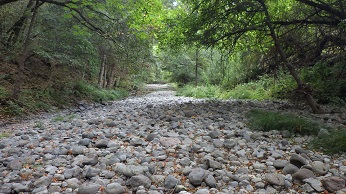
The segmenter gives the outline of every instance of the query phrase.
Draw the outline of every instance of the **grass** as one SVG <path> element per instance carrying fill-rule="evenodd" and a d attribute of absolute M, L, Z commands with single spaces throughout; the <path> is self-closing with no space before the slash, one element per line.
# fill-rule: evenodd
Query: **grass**
<path fill-rule="evenodd" d="M 327 154 L 346 153 L 346 129 L 342 129 L 344 130 L 332 130 L 329 135 L 327 135 L 320 137 L 315 137 L 310 143 L 309 141 L 309 146 L 310 148 L 320 150 Z"/>
<path fill-rule="evenodd" d="M 211 86 L 213 85 L 207 86 L 198 86 L 196 87 L 192 85 L 187 85 L 182 88 L 178 88 L 177 93 L 177 95 L 184 96 L 199 98 L 220 98 L 221 90 L 221 88 L 217 86 Z"/>
<path fill-rule="evenodd" d="M 317 136 L 317 135 L 321 128 L 328 128 L 318 122 L 311 120 L 307 118 L 291 114 L 273 112 L 255 109 L 250 111 L 246 115 L 249 120 L 248 124 L 249 128 L 253 130 L 268 131 L 276 130 L 280 131 L 287 130 L 293 133 L 297 133 L 303 135 L 314 135 L 313 139 L 308 143 L 309 148 L 323 151 L 323 152 L 327 154 L 346 153 L 346 129 L 333 130 L 329 128 L 330 135 Z"/>
<path fill-rule="evenodd" d="M 77 97 L 81 98 L 98 102 L 101 102 L 111 100 L 115 100 L 123 98 L 127 96 L 128 96 L 128 92 L 126 90 L 122 89 L 113 90 L 101 89 L 94 86 L 83 81 L 77 82 L 73 89 L 74 93 Z"/>
<path fill-rule="evenodd" d="M 9 133 L 0 133 L 0 139 L 8 137 L 10 137 L 11 134 Z"/>
<path fill-rule="evenodd" d="M 187 85 L 177 90 L 177 95 L 184 96 L 199 98 L 223 99 L 254 99 L 259 100 L 272 99 L 272 90 L 267 88 L 264 84 L 255 82 L 251 82 L 249 83 L 241 84 L 230 90 L 223 89 L 221 86 L 210 85 L 204 86 L 198 86 L 196 87 L 192 85 Z"/>
<path fill-rule="evenodd" d="M 75 114 L 71 114 L 66 116 L 60 115 L 58 115 L 53 118 L 52 121 L 57 122 L 70 121 L 74 120 L 72 119 L 76 117 L 76 116 Z"/>
<path fill-rule="evenodd" d="M 68 84 L 57 87 L 58 86 L 44 89 L 23 89 L 20 96 L 20 99 L 16 101 L 12 100 L 8 100 L 4 106 L 0 107 L 0 114 L 4 115 L 15 116 L 19 116 L 30 113 L 36 113 L 42 111 L 48 111 L 52 110 L 57 107 L 67 107 L 79 101 L 84 100 L 91 102 L 103 102 L 113 100 L 121 99 L 128 96 L 128 92 L 123 89 L 115 89 L 111 90 L 105 89 L 101 89 L 95 86 L 84 81 L 80 81 L 69 85 Z M 0 87 L 0 100 L 8 96 L 8 91 Z"/>
<path fill-rule="evenodd" d="M 276 130 L 280 131 L 287 130 L 293 133 L 298 133 L 304 135 L 317 135 L 321 127 L 319 123 L 303 117 L 298 116 L 291 114 L 286 114 L 266 111 L 255 109 L 257 110 L 252 110 L 248 112 L 246 116 L 250 119 L 248 124 L 250 128 L 254 130 L 267 131 Z"/>

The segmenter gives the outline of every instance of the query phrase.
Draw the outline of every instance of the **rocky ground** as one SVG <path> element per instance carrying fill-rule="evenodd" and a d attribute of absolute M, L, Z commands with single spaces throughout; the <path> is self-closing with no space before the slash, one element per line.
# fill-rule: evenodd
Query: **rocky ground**
<path fill-rule="evenodd" d="M 155 194 L 166 193 L 195 194 L 232 193 L 346 193 L 345 183 L 346 163 L 346 155 L 329 156 L 304 148 L 309 138 L 275 131 L 267 132 L 255 132 L 247 128 L 244 114 L 249 110 L 256 108 L 275 110 L 282 108 L 284 104 L 279 102 L 229 101 L 210 101 L 174 96 L 174 92 L 163 86 L 150 85 L 149 90 L 160 88 L 160 90 L 138 97 L 134 97 L 102 105 L 81 105 L 78 109 L 66 111 L 2 127 L 1 133 L 12 133 L 9 137 L 0 140 L 0 193 L 77 193 L 84 194 L 107 193 L 111 194 L 132 193 L 140 194 L 145 193 Z M 338 114 L 318 116 L 324 121 L 332 124 L 346 118 Z M 284 111 L 295 111 L 307 115 L 307 111 L 290 109 Z"/>

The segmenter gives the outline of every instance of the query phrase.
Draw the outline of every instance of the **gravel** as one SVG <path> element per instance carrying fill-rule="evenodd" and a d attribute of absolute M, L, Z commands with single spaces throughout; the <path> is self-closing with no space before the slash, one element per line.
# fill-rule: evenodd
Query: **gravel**
<path fill-rule="evenodd" d="M 235 193 L 313 193 L 326 191 L 345 194 L 346 164 L 345 154 L 332 156 L 326 155 L 306 149 L 306 143 L 312 137 L 276 131 L 264 132 L 252 131 L 247 127 L 245 113 L 256 108 L 269 110 L 292 111 L 311 116 L 306 110 L 289 109 L 281 110 L 285 102 L 230 100 L 226 101 L 197 99 L 174 96 L 175 92 L 163 85 L 150 85 L 151 90 L 161 89 L 141 96 L 132 97 L 119 101 L 96 104 L 81 103 L 82 109 L 67 110 L 54 114 L 47 114 L 18 123 L 2 127 L 1 132 L 11 132 L 11 136 L 0 140 L 0 193 L 79 193 L 84 194 L 93 193 L 151 193 L 155 194 L 174 193 L 186 194 L 191 193 L 218 193 L 222 194 Z M 334 121 L 340 119 L 340 114 L 312 115 L 325 121 Z M 54 119 L 64 117 L 63 121 Z M 328 134 L 321 132 L 320 136 Z"/>

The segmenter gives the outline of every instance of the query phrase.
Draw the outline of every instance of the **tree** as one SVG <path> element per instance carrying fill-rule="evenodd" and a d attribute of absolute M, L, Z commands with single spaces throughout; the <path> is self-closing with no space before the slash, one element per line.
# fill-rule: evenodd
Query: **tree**
<path fill-rule="evenodd" d="M 267 34 L 269 34 L 276 49 L 276 53 L 280 56 L 284 66 L 287 68 L 296 81 L 299 90 L 304 95 L 307 102 L 314 112 L 319 112 L 321 111 L 312 96 L 312 90 L 310 86 L 302 81 L 297 72 L 296 67 L 289 61 L 290 57 L 286 55 L 286 51 L 283 49 L 281 37 L 290 32 L 305 27 L 315 28 L 316 27 L 322 29 L 326 26 L 330 29 L 335 28 L 334 32 L 340 30 L 339 26 L 344 20 L 345 16 L 339 8 L 345 6 L 345 1 L 335 1 L 331 3 L 321 1 L 317 2 L 304 0 L 298 1 L 275 1 L 253 0 L 227 1 L 220 0 L 216 1 L 196 0 L 186 1 L 191 7 L 191 14 L 185 18 L 186 32 L 184 37 L 191 37 L 191 39 L 207 46 L 214 46 L 223 49 L 233 50 L 239 47 L 259 47 L 260 44 L 264 52 L 272 46 L 268 41 Z M 299 18 L 283 17 L 286 15 L 293 15 Z M 300 7 L 298 2 L 304 3 Z M 343 5 L 338 7 L 334 5 Z"/>
<path fill-rule="evenodd" d="M 1 19 L 6 21 L 6 34 L 2 34 L 1 44 L 1 49 L 5 55 L 10 56 L 9 53 L 19 53 L 20 57 L 13 57 L 9 59 L 18 58 L 18 75 L 13 91 L 12 99 L 18 99 L 20 92 L 22 77 L 26 61 L 33 56 L 39 56 L 53 66 L 58 63 L 79 67 L 82 69 L 83 79 L 86 70 L 91 71 L 95 65 L 100 66 L 100 75 L 108 80 L 103 80 L 102 87 L 112 88 L 119 79 L 142 70 L 146 63 L 151 60 L 151 54 L 150 49 L 159 22 L 154 19 L 160 13 L 161 5 L 161 1 L 155 0 L 146 1 L 142 0 L 121 1 L 117 0 L 104 1 L 90 0 L 73 1 L 66 0 L 62 1 L 48 0 L 31 0 L 27 2 L 16 0 L 0 0 L 0 9 L 5 10 L 14 11 L 13 6 L 17 7 L 26 3 L 26 5 L 21 7 L 23 11 L 20 17 L 7 18 Z M 107 53 L 98 52 L 100 45 L 108 45 Z M 40 12 L 36 12 L 38 7 L 41 7 Z M 37 17 L 37 22 L 33 19 Z M 34 27 L 34 20 L 36 24 Z"/>

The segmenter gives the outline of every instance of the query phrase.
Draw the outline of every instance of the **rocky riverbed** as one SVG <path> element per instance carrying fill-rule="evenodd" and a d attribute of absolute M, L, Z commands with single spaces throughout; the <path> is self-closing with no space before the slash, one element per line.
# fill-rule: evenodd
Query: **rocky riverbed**
<path fill-rule="evenodd" d="M 125 193 L 148 194 L 176 193 L 185 194 L 194 193 L 199 194 L 264 193 L 346 193 L 346 155 L 328 156 L 305 148 L 306 143 L 311 137 L 293 135 L 276 131 L 266 132 L 252 131 L 246 127 L 245 112 L 257 108 L 272 110 L 277 110 L 283 107 L 282 102 L 227 101 L 210 101 L 174 96 L 173 90 L 157 91 L 141 96 L 104 104 L 92 105 L 81 105 L 78 109 L 47 115 L 15 124 L 3 126 L 0 131 L 12 134 L 0 140 L 0 193 L 32 193 L 36 194 L 55 193 L 69 193 L 92 194 L 98 193 L 117 194 Z M 324 115 L 322 121 L 339 123 L 345 115 Z M 298 111 L 302 114 L 308 114 L 305 110 L 288 109 L 284 111 Z M 159 85 L 160 90 L 166 88 Z"/>

